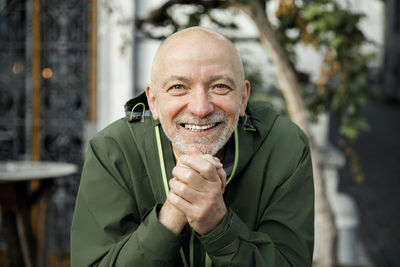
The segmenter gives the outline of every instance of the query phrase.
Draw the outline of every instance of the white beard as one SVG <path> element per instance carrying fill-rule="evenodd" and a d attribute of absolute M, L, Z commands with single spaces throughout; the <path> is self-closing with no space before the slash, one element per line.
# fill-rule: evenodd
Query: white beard
<path fill-rule="evenodd" d="M 221 111 L 213 113 L 206 117 L 201 119 L 188 113 L 184 114 L 179 114 L 173 119 L 172 123 L 174 130 L 167 127 L 160 110 L 158 110 L 159 118 L 162 127 L 166 135 L 173 145 L 184 154 L 189 154 L 191 148 L 197 148 L 201 153 L 206 154 L 216 155 L 218 151 L 220 151 L 228 141 L 235 129 L 237 125 L 240 112 L 240 107 L 235 116 L 233 124 L 230 127 L 226 127 L 229 121 L 229 116 L 225 112 Z M 199 124 L 205 125 L 206 124 L 211 124 L 218 122 L 225 125 L 221 134 L 217 132 L 208 136 L 197 138 L 190 144 L 184 143 L 184 136 L 179 136 L 178 132 L 182 133 L 182 129 L 180 129 L 182 123 Z"/>

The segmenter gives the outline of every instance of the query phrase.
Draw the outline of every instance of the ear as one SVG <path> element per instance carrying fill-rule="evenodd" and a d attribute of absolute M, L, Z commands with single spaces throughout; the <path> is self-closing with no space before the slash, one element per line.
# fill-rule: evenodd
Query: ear
<path fill-rule="evenodd" d="M 245 80 L 245 86 L 242 93 L 242 100 L 240 110 L 240 115 L 242 118 L 245 114 L 245 112 L 247 105 L 250 94 L 250 82 L 247 80 Z"/>
<path fill-rule="evenodd" d="M 154 120 L 158 120 L 159 118 L 158 110 L 157 105 L 156 97 L 153 91 L 155 90 L 153 88 L 152 90 L 150 83 L 146 88 L 146 95 L 149 106 L 152 113 L 152 116 Z"/>

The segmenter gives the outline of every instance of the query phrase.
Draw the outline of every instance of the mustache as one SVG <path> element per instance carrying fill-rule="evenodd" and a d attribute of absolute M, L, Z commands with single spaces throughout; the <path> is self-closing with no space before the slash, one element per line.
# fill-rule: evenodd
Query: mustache
<path fill-rule="evenodd" d="M 173 123 L 180 124 L 188 123 L 189 124 L 211 124 L 221 122 L 226 122 L 226 124 L 229 120 L 229 117 L 223 112 L 215 112 L 217 113 L 212 113 L 207 115 L 206 117 L 200 118 L 189 113 L 178 114 L 173 120 Z"/>

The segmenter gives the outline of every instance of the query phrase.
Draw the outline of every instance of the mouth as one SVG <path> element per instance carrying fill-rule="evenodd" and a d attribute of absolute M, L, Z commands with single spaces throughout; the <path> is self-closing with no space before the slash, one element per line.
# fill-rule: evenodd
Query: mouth
<path fill-rule="evenodd" d="M 220 123 L 214 123 L 202 125 L 191 124 L 185 123 L 183 124 L 181 124 L 181 126 L 190 131 L 197 132 L 207 131 L 208 130 L 215 127 L 215 126 Z"/>

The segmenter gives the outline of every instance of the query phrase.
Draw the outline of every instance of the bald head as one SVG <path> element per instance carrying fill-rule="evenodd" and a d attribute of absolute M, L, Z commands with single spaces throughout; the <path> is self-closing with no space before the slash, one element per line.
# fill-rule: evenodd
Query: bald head
<path fill-rule="evenodd" d="M 239 116 L 244 116 L 250 90 L 250 83 L 244 80 L 243 67 L 237 51 L 233 44 L 225 37 L 213 31 L 198 27 L 194 27 L 176 33 L 167 38 L 158 49 L 153 65 L 151 82 L 146 89 L 146 94 L 153 119 L 159 120 L 165 133 L 171 141 L 178 156 L 183 153 L 187 154 L 194 148 L 204 154 L 210 154 L 214 155 L 223 148 L 235 129 Z"/>
<path fill-rule="evenodd" d="M 188 56 L 195 60 L 201 61 L 202 59 L 206 60 L 210 57 L 215 56 L 215 58 L 222 55 L 225 56 L 226 63 L 235 73 L 236 77 L 240 77 L 241 79 L 240 83 L 244 83 L 244 74 L 243 65 L 238 52 L 236 48 L 231 41 L 224 36 L 212 30 L 201 27 L 192 27 L 180 31 L 173 34 L 164 40 L 158 49 L 153 62 L 151 76 L 151 80 L 152 84 L 157 81 L 159 74 L 173 62 L 169 62 L 170 56 L 179 56 L 180 53 L 183 56 Z"/>

